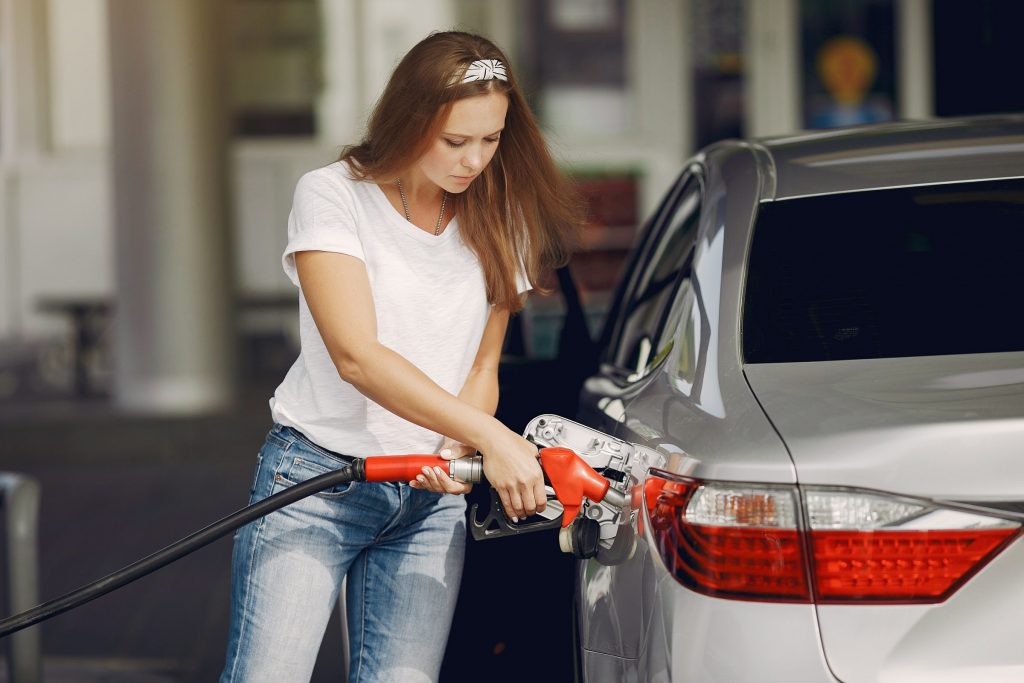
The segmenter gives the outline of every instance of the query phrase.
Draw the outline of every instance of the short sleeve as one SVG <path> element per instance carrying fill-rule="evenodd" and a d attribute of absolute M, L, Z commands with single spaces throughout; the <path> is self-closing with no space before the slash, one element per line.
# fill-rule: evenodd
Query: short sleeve
<path fill-rule="evenodd" d="M 296 185 L 292 207 L 288 220 L 288 242 L 282 258 L 284 272 L 295 285 L 300 286 L 293 254 L 302 251 L 325 251 L 347 254 L 365 261 L 363 249 L 357 233 L 355 198 L 344 179 L 329 168 L 309 172 L 302 176 Z"/>

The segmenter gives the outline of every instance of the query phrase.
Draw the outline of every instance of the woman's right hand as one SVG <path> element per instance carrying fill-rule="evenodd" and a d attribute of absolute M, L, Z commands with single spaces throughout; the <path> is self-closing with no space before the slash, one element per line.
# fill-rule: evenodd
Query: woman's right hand
<path fill-rule="evenodd" d="M 502 425 L 502 430 L 493 438 L 486 449 L 482 449 L 484 474 L 490 484 L 498 493 L 506 513 L 515 522 L 544 510 L 546 506 L 546 497 L 542 470 L 539 464 L 537 446 Z"/>

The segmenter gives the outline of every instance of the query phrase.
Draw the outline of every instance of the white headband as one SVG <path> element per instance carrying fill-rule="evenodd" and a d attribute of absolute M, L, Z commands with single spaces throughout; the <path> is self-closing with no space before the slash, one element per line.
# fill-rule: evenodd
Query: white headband
<path fill-rule="evenodd" d="M 507 74 L 505 65 L 500 61 L 496 59 L 481 59 L 473 62 L 468 66 L 462 80 L 463 83 L 496 79 L 503 81 L 507 81 Z"/>

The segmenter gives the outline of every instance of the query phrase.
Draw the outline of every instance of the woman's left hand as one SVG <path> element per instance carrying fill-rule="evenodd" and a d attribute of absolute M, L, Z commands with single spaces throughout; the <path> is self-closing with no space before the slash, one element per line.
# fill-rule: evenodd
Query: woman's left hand
<path fill-rule="evenodd" d="M 472 488 L 472 484 L 459 482 L 452 479 L 439 467 L 432 468 L 424 467 L 422 474 L 418 475 L 416 479 L 409 482 L 410 487 L 434 492 L 460 495 L 468 493 Z M 439 453 L 443 459 L 450 460 L 474 454 L 476 450 L 471 447 L 446 438 Z"/>

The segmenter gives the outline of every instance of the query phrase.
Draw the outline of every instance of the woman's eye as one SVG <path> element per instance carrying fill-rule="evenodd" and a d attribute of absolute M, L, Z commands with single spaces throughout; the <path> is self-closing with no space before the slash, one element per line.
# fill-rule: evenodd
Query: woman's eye
<path fill-rule="evenodd" d="M 495 144 L 499 142 L 500 138 L 498 137 L 494 137 L 496 138 L 485 138 L 485 141 L 491 144 Z"/>
<path fill-rule="evenodd" d="M 456 141 L 445 139 L 445 141 L 449 147 L 456 148 L 462 147 L 465 144 L 464 141 Z"/>

